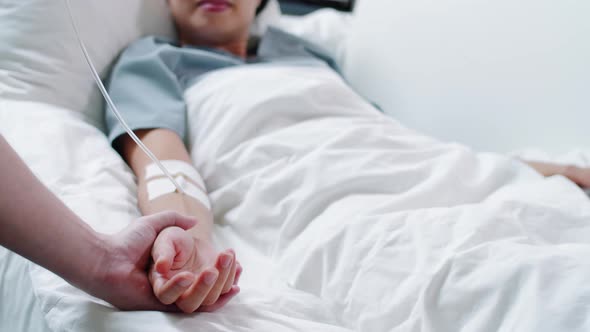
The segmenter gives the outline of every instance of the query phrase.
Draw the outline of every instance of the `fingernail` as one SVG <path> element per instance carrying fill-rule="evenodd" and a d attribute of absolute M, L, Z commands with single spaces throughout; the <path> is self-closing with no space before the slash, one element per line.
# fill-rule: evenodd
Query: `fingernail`
<path fill-rule="evenodd" d="M 231 255 L 223 255 L 221 259 L 221 264 L 223 268 L 228 268 L 231 266 L 233 259 Z"/>
<path fill-rule="evenodd" d="M 205 284 L 209 286 L 213 285 L 216 281 L 217 280 L 217 276 L 215 273 L 209 272 L 205 274 L 204 280 Z"/>

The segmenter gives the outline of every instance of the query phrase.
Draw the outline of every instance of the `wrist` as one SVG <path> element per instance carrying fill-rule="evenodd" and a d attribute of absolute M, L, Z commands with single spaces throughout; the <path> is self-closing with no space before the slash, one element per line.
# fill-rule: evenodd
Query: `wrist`
<path fill-rule="evenodd" d="M 213 242 L 212 238 L 208 235 L 204 234 L 200 234 L 196 233 L 198 234 L 191 234 L 194 240 L 197 245 L 204 245 L 213 246 Z"/>
<path fill-rule="evenodd" d="M 87 244 L 80 252 L 78 252 L 72 262 L 70 272 L 64 277 L 68 282 L 92 295 L 96 295 L 99 287 L 107 277 L 110 258 L 109 257 L 111 250 L 109 250 L 109 238 L 105 235 L 89 230 L 89 234 L 84 239 Z"/>
<path fill-rule="evenodd" d="M 212 233 L 212 228 L 210 223 L 205 222 L 201 222 L 194 227 L 188 230 L 187 230 L 196 241 L 201 242 L 205 242 L 209 244 L 213 244 Z M 203 220 L 204 218 L 203 219 L 199 219 L 199 220 Z"/>

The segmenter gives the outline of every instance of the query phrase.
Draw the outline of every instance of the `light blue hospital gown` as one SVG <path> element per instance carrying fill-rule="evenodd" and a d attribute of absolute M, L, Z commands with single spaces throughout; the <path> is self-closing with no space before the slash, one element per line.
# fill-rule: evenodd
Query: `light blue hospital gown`
<path fill-rule="evenodd" d="M 162 128 L 169 129 L 175 132 L 184 140 L 187 132 L 186 106 L 183 96 L 184 91 L 210 71 L 236 66 L 265 63 L 270 65 L 281 64 L 308 66 L 329 66 L 336 69 L 334 62 L 321 47 L 278 29 L 271 27 L 261 39 L 255 58 L 245 60 L 227 52 L 204 47 L 178 46 L 174 41 L 155 37 L 148 37 L 131 44 L 120 57 L 111 74 L 108 89 L 115 104 L 132 130 Z M 112 143 L 125 132 L 113 114 L 107 109 L 105 117 L 109 140 Z"/>

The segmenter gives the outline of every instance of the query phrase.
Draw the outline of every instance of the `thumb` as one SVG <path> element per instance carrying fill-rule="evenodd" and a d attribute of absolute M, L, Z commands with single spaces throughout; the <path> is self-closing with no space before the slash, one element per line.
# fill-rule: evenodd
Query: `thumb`
<path fill-rule="evenodd" d="M 164 236 L 160 236 L 156 240 L 152 249 L 152 258 L 154 262 L 156 271 L 161 274 L 164 274 L 169 271 L 173 264 L 176 253 L 175 247 L 173 242 L 171 238 Z"/>
<path fill-rule="evenodd" d="M 195 226 L 198 222 L 195 218 L 182 215 L 178 213 L 169 211 L 170 212 L 163 212 L 141 218 L 141 222 L 146 224 L 154 230 L 157 235 L 164 229 L 169 227 L 176 226 L 181 228 L 187 230 Z"/>

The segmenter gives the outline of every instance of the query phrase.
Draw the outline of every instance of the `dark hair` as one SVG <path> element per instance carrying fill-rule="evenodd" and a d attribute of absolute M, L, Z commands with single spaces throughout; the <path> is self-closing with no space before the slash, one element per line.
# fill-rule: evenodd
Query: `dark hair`
<path fill-rule="evenodd" d="M 257 9 L 256 13 L 257 15 L 261 12 L 263 11 L 267 4 L 269 0 L 261 0 L 261 2 L 258 8 Z"/>

